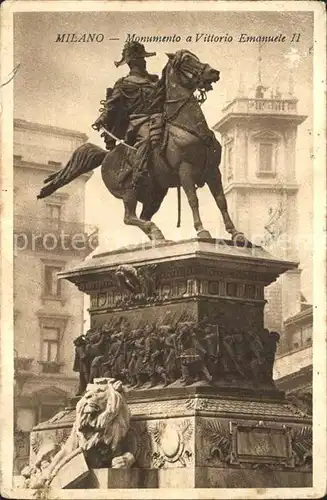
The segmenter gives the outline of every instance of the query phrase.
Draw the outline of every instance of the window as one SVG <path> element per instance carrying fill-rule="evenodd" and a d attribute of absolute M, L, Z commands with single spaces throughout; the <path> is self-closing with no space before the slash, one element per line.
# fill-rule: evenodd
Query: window
<path fill-rule="evenodd" d="M 291 340 L 291 350 L 295 349 L 299 349 L 301 346 L 301 331 L 297 331 L 293 333 Z"/>
<path fill-rule="evenodd" d="M 302 328 L 302 336 L 303 346 L 307 345 L 311 345 L 312 341 L 312 327 L 313 326 L 309 325 Z"/>
<path fill-rule="evenodd" d="M 260 143 L 259 146 L 259 171 L 265 173 L 269 173 L 273 172 L 273 159 L 274 147 L 272 143 Z"/>
<path fill-rule="evenodd" d="M 59 229 L 61 218 L 61 208 L 62 208 L 60 204 L 47 204 L 47 222 L 49 226 L 49 229 L 53 229 L 54 230 Z"/>
<path fill-rule="evenodd" d="M 60 333 L 60 328 L 43 327 L 42 347 L 41 360 L 42 368 L 44 373 L 58 373 L 60 370 L 61 363 L 59 363 Z"/>
<path fill-rule="evenodd" d="M 58 363 L 59 359 L 59 354 L 60 330 L 59 328 L 43 327 L 43 331 L 42 354 L 42 361 L 46 363 Z"/>
<path fill-rule="evenodd" d="M 269 130 L 262 130 L 256 133 L 251 136 L 256 153 L 256 176 L 267 176 L 272 177 L 276 175 L 279 154 L 282 153 L 281 137 L 275 131 Z"/>
<path fill-rule="evenodd" d="M 59 373 L 61 368 L 64 364 L 61 360 L 61 344 L 64 334 L 69 316 L 60 314 L 52 315 L 50 314 L 38 313 L 40 330 L 40 354 L 38 362 L 42 367 L 42 371 L 45 373 Z"/>
<path fill-rule="evenodd" d="M 63 267 L 47 265 L 46 264 L 44 274 L 44 292 L 45 296 L 52 297 L 61 297 L 61 283 L 57 277 L 57 273 L 61 271 Z"/>
<path fill-rule="evenodd" d="M 61 205 L 55 204 L 48 204 L 47 207 L 47 215 L 49 219 L 56 220 L 60 220 L 61 218 Z"/>
<path fill-rule="evenodd" d="M 237 295 L 237 283 L 233 282 L 227 282 L 227 295 L 230 296 L 236 297 Z"/>
<path fill-rule="evenodd" d="M 290 339 L 291 344 L 289 349 L 294 350 L 304 348 L 311 345 L 312 343 L 312 325 L 307 325 L 292 333 Z"/>

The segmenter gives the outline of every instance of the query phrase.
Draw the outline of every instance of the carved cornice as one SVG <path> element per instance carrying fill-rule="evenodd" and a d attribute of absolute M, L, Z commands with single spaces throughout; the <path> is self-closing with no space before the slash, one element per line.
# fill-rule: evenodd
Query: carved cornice
<path fill-rule="evenodd" d="M 226 278 L 233 275 L 242 280 L 245 272 L 257 277 L 255 281 L 261 282 L 267 285 L 274 281 L 278 276 L 286 271 L 297 267 L 297 263 L 285 261 L 276 260 L 261 247 L 249 244 L 246 248 L 234 246 L 231 241 L 223 240 L 191 240 L 169 243 L 157 247 L 128 249 L 101 255 L 95 256 L 81 266 L 60 273 L 59 277 L 67 279 L 82 289 L 86 283 L 100 280 L 104 276 L 111 276 L 121 265 L 132 266 L 138 270 L 149 265 L 158 265 L 158 280 L 164 280 L 161 273 L 171 266 L 177 269 L 185 268 L 187 274 L 190 267 L 192 269 L 191 273 L 184 277 L 188 279 L 206 277 L 200 269 L 215 268 L 217 273 L 222 273 Z"/>
<path fill-rule="evenodd" d="M 105 279 L 89 279 L 80 279 L 77 284 L 79 289 L 91 295 L 91 304 L 90 311 L 95 312 L 103 310 L 117 310 L 156 304 L 169 303 L 190 297 L 216 298 L 218 297 L 224 300 L 232 300 L 256 304 L 265 304 L 264 293 L 265 278 L 261 276 L 255 276 L 249 272 L 227 270 L 225 271 L 206 265 L 202 266 L 196 264 L 185 266 L 171 265 L 167 267 L 151 266 L 141 266 L 137 267 L 127 266 L 120 266 L 105 273 Z M 131 284 L 123 286 L 117 279 L 125 279 L 117 274 L 118 267 L 127 267 L 133 269 L 135 282 L 139 283 L 133 289 Z"/>
<path fill-rule="evenodd" d="M 143 418 L 150 413 L 156 419 L 168 414 L 172 417 L 190 416 L 194 415 L 203 416 L 211 416 L 219 414 L 223 416 L 229 416 L 233 415 L 233 418 L 250 418 L 255 414 L 259 416 L 262 420 L 277 419 L 285 421 L 290 419 L 301 422 L 310 422 L 310 418 L 303 411 L 291 404 L 267 402 L 226 399 L 217 399 L 205 398 L 187 399 L 177 399 L 153 401 L 130 403 L 131 413 L 133 419 Z"/>
<path fill-rule="evenodd" d="M 270 191 L 273 189 L 279 190 L 281 186 L 274 182 L 270 178 L 268 182 L 255 181 L 250 183 L 248 182 L 232 182 L 227 185 L 225 192 L 226 194 L 232 190 L 244 191 L 248 193 L 252 191 Z M 299 184 L 293 183 L 283 184 L 283 190 L 290 195 L 293 195 L 297 193 L 299 189 Z"/>
<path fill-rule="evenodd" d="M 300 125 L 307 117 L 306 115 L 290 114 L 279 114 L 278 112 L 272 113 L 253 113 L 247 112 L 241 113 L 235 112 L 231 112 L 222 117 L 222 119 L 212 128 L 216 131 L 223 133 L 231 127 L 242 122 L 257 122 L 278 121 L 279 123 L 284 122 L 287 126 L 288 124 L 293 125 L 293 124 Z"/>

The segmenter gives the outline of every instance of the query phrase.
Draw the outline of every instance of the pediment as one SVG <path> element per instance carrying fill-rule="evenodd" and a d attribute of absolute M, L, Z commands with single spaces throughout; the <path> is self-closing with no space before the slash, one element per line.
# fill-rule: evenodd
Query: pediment
<path fill-rule="evenodd" d="M 274 131 L 267 129 L 263 130 L 261 130 L 257 132 L 255 132 L 252 136 L 253 139 L 257 141 L 276 141 L 280 140 L 280 135 Z"/>
<path fill-rule="evenodd" d="M 32 396 L 34 399 L 39 401 L 43 403 L 50 403 L 56 402 L 61 403 L 65 403 L 68 397 L 69 396 L 67 392 L 59 388 L 52 386 L 48 387 L 46 387 L 33 392 Z"/>

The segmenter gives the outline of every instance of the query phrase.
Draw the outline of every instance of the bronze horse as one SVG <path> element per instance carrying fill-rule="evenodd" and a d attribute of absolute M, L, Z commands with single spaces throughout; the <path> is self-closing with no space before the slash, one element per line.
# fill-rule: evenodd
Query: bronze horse
<path fill-rule="evenodd" d="M 145 187 L 141 193 L 134 189 L 132 175 L 121 175 L 128 170 L 127 165 L 133 165 L 134 152 L 121 143 L 111 151 L 107 152 L 91 144 L 86 144 L 90 149 L 90 153 L 82 156 L 82 162 L 72 175 L 67 174 L 67 167 L 58 173 L 49 177 L 45 182 L 51 181 L 54 186 L 47 193 L 47 186 L 41 191 L 40 198 L 46 196 L 82 173 L 93 169 L 102 164 L 101 172 L 103 181 L 109 191 L 117 198 L 122 199 L 125 207 L 124 224 L 138 226 L 151 240 L 165 240 L 163 234 L 151 219 L 158 210 L 170 187 L 182 187 L 186 195 L 192 211 L 194 224 L 198 237 L 212 237 L 204 228 L 200 217 L 198 200 L 196 189 L 207 184 L 223 217 L 226 230 L 232 238 L 238 241 L 244 237 L 235 227 L 229 215 L 221 180 L 221 175 L 218 167 L 221 159 L 221 146 L 213 133 L 209 128 L 194 92 L 199 89 L 202 96 L 212 88 L 211 84 L 219 80 L 219 72 L 208 65 L 203 63 L 193 54 L 187 50 L 181 50 L 173 54 L 167 54 L 169 59 L 163 71 L 161 82 L 165 92 L 163 142 L 160 155 L 153 155 Z M 138 201 L 144 205 L 139 218 L 135 213 Z"/>

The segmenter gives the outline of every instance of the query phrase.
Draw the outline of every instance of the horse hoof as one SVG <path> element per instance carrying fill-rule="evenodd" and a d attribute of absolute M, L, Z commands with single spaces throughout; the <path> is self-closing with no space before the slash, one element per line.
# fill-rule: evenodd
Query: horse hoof
<path fill-rule="evenodd" d="M 199 230 L 197 233 L 197 237 L 203 239 L 212 239 L 212 237 L 209 231 L 205 230 Z"/>
<path fill-rule="evenodd" d="M 150 239 L 153 241 L 166 241 L 164 236 L 160 230 L 161 229 L 155 228 L 154 227 L 151 231 Z"/>
<path fill-rule="evenodd" d="M 247 243 L 247 240 L 242 232 L 237 232 L 232 235 L 232 240 L 233 242 L 236 246 L 245 247 Z"/>

